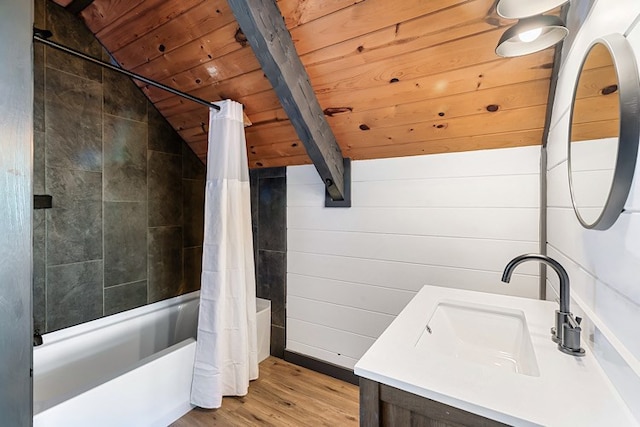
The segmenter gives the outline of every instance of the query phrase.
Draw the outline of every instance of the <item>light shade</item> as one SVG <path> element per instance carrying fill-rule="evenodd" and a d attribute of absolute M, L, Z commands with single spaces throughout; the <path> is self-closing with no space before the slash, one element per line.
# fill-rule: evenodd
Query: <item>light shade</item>
<path fill-rule="evenodd" d="M 500 0 L 497 5 L 496 9 L 498 14 L 503 17 L 509 19 L 519 19 L 536 15 L 539 15 L 562 5 L 569 0 Z"/>
<path fill-rule="evenodd" d="M 555 16 L 540 15 L 529 18 L 522 19 L 515 25 L 506 30 L 500 39 L 495 51 L 497 55 L 504 57 L 511 57 L 520 56 L 540 51 L 552 46 L 561 41 L 568 35 L 568 30 L 564 25 L 561 19 Z M 540 34 L 536 38 L 536 33 Z"/>

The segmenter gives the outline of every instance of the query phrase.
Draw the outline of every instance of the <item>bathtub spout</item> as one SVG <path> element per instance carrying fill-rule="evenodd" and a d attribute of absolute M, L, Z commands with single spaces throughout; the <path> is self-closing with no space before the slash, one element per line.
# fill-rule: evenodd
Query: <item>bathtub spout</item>
<path fill-rule="evenodd" d="M 33 338 L 33 346 L 38 346 L 43 344 L 43 339 L 39 331 L 39 329 L 35 329 L 34 331 Z"/>

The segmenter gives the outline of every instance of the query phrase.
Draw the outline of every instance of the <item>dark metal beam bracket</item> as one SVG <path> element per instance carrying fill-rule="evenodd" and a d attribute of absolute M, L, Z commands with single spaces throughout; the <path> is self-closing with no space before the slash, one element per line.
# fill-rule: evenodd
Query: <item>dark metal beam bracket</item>
<path fill-rule="evenodd" d="M 325 207 L 351 207 L 351 158 L 343 158 L 344 172 L 344 200 L 334 200 L 332 198 L 325 186 Z M 329 185 L 326 182 L 325 185 Z"/>

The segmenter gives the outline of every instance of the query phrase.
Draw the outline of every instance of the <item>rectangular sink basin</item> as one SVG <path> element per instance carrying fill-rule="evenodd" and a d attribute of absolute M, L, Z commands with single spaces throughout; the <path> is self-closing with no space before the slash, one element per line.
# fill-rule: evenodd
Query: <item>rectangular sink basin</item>
<path fill-rule="evenodd" d="M 428 351 L 438 352 L 447 356 L 519 374 L 531 376 L 539 376 L 539 371 L 525 316 L 521 310 L 450 300 L 443 300 L 438 303 L 415 346 L 421 351 Z"/>

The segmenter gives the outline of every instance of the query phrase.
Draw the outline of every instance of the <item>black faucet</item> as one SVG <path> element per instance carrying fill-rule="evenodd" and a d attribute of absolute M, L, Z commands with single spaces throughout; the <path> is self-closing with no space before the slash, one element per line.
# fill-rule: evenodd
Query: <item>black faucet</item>
<path fill-rule="evenodd" d="M 568 274 L 562 265 L 555 260 L 545 255 L 537 254 L 525 254 L 514 258 L 506 266 L 502 276 L 502 281 L 508 283 L 516 266 L 526 261 L 535 260 L 543 263 L 554 269 L 558 275 L 560 280 L 560 308 L 556 312 L 556 326 L 551 329 L 552 338 L 554 342 L 558 343 L 559 350 L 565 353 L 576 356 L 584 356 L 585 350 L 580 347 L 581 317 L 574 318 L 570 311 L 570 283 Z"/>
<path fill-rule="evenodd" d="M 39 331 L 40 330 L 36 328 L 34 331 L 33 336 L 33 346 L 38 346 L 43 344 L 43 339 Z"/>

